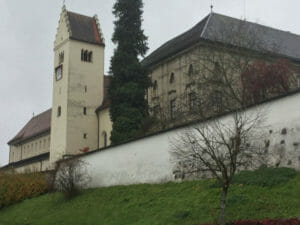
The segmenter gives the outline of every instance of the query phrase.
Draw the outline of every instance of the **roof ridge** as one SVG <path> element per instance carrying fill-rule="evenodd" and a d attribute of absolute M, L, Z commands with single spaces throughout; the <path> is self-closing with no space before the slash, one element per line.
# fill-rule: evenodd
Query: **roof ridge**
<path fill-rule="evenodd" d="M 240 21 L 246 21 L 244 22 L 249 23 L 255 25 L 256 25 L 270 29 L 277 31 L 289 33 L 287 34 L 291 34 L 300 38 L 300 34 L 297 34 L 290 31 L 285 30 L 281 30 L 281 29 L 266 25 L 255 22 L 253 22 L 248 20 L 244 20 L 234 17 L 226 15 L 219 13 L 212 12 L 212 14 L 214 14 L 218 16 L 226 17 L 232 19 Z"/>
<path fill-rule="evenodd" d="M 180 34 L 175 36 L 164 43 L 158 47 L 152 52 L 147 56 L 146 55 L 145 59 L 149 56 L 153 54 L 171 42 L 175 39 L 176 39 L 186 34 L 197 27 L 211 15 L 209 13 L 208 15 L 204 17 L 201 21 L 198 22 L 190 28 L 185 31 L 184 32 Z M 200 36 L 201 38 L 201 35 Z"/>
<path fill-rule="evenodd" d="M 89 16 L 75 12 L 71 11 L 68 11 L 67 9 L 67 13 L 71 13 L 76 15 L 86 17 L 91 19 L 95 18 L 93 16 Z"/>
<path fill-rule="evenodd" d="M 208 16 L 206 23 L 200 35 L 201 39 L 203 36 L 203 35 L 205 32 L 208 26 L 208 24 L 210 20 L 211 16 L 212 18 L 213 12 L 211 12 Z"/>
<path fill-rule="evenodd" d="M 51 108 L 49 109 L 44 111 L 32 117 L 32 119 L 33 119 L 42 115 L 49 112 L 49 111 L 53 109 Z"/>

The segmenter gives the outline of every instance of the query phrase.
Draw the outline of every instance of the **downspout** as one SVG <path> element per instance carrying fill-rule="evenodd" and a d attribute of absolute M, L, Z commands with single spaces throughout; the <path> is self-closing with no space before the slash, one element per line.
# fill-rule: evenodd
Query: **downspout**
<path fill-rule="evenodd" d="M 99 112 L 96 111 L 97 117 L 97 122 L 98 120 L 97 127 L 97 149 L 99 149 L 100 148 L 99 137 L 100 128 L 99 123 Z"/>
<path fill-rule="evenodd" d="M 21 143 L 21 159 L 19 160 L 22 160 L 22 153 L 23 145 Z"/>

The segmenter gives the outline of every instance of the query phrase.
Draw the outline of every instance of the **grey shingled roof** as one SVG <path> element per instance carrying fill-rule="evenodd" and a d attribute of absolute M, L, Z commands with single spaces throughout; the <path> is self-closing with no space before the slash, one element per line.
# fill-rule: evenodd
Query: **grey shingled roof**
<path fill-rule="evenodd" d="M 254 23 L 222 15 L 215 13 L 211 13 L 192 28 L 184 33 L 167 42 L 153 52 L 142 61 L 143 65 L 147 66 L 151 66 L 170 56 L 171 56 L 202 40 L 219 42 L 225 44 L 229 44 L 241 47 L 252 48 L 255 50 L 261 50 L 289 57 L 300 61 L 300 36 L 289 32 L 280 30 Z M 242 43 L 240 42 L 243 37 L 245 40 L 249 39 L 249 43 Z M 252 37 L 256 42 L 255 46 L 250 44 Z"/>
<path fill-rule="evenodd" d="M 90 17 L 72 12 L 68 11 L 67 13 L 70 25 L 71 31 L 71 37 L 69 38 L 73 39 L 83 41 L 94 44 L 100 44 L 100 45 L 104 44 L 103 41 L 103 37 L 101 37 L 101 34 L 99 30 L 98 31 L 97 23 L 94 17 Z"/>

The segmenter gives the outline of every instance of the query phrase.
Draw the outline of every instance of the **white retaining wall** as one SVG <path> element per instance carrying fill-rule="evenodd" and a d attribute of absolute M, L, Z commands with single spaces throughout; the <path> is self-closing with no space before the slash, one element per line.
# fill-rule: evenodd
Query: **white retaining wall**
<path fill-rule="evenodd" d="M 119 185 L 126 185 L 140 183 L 158 183 L 175 180 L 173 172 L 174 167 L 170 160 L 170 140 L 178 134 L 181 128 L 145 138 L 125 144 L 82 156 L 81 159 L 86 163 L 88 172 L 91 177 L 91 187 Z M 265 124 L 267 125 L 263 142 L 270 140 L 269 150 L 275 152 L 274 165 L 292 167 L 300 170 L 300 92 L 264 104 L 264 108 L 266 112 L 266 117 Z M 224 117 L 219 118 L 224 120 Z"/>

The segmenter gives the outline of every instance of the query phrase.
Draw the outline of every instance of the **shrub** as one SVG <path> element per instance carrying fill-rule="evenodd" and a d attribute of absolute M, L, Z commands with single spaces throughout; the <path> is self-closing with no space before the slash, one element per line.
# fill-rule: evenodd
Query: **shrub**
<path fill-rule="evenodd" d="M 56 166 L 55 173 L 55 186 L 57 190 L 63 193 L 66 199 L 70 199 L 77 195 L 84 187 L 86 187 L 90 180 L 90 178 L 87 174 L 86 166 L 85 163 L 77 158 L 72 159 L 59 161 Z"/>
<path fill-rule="evenodd" d="M 14 204 L 28 198 L 32 198 L 47 192 L 48 190 L 48 186 L 44 174 L 38 173 L 25 174 L 21 174 L 11 173 L 12 174 L 0 173 L 0 208 Z"/>
<path fill-rule="evenodd" d="M 290 219 L 274 219 L 256 220 L 248 220 L 236 221 L 228 223 L 226 224 L 229 225 L 299 225 L 300 223 L 300 219 L 297 219 L 294 218 Z M 201 224 L 204 225 L 216 225 L 214 224 Z"/>
<path fill-rule="evenodd" d="M 235 225 L 299 225 L 300 223 L 300 219 L 268 219 L 264 220 L 252 220 L 236 221 L 232 224 Z"/>

